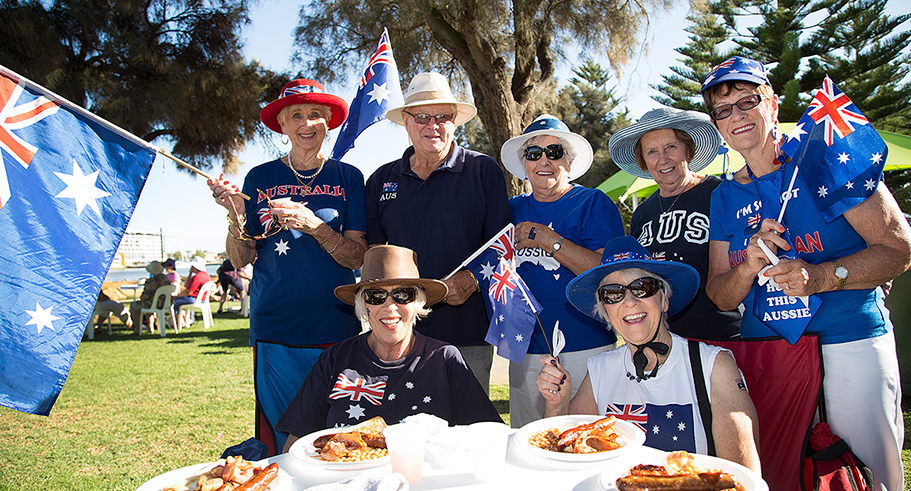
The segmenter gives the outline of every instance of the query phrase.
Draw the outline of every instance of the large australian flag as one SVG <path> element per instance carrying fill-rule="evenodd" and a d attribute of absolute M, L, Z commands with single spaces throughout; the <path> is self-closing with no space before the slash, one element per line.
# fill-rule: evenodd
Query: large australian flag
<path fill-rule="evenodd" d="M 887 154 L 887 145 L 870 123 L 849 98 L 827 76 L 805 112 L 782 147 L 782 153 L 798 163 L 801 176 L 811 192 L 815 205 L 826 221 L 830 222 L 848 210 L 872 196 L 881 180 Z"/>
<path fill-rule="evenodd" d="M 356 138 L 367 128 L 375 123 L 385 119 L 385 114 L 389 108 L 403 105 L 403 98 L 399 82 L 399 77 L 392 50 L 387 30 L 385 28 L 375 52 L 371 57 L 365 71 L 360 80 L 358 90 L 349 108 L 349 116 L 342 125 L 332 152 L 332 158 L 340 160 L 354 145 Z"/>
<path fill-rule="evenodd" d="M 155 157 L 157 149 L 0 66 L 0 228 L 5 236 L 0 242 L 0 346 L 0 405 L 28 413 L 47 415 L 63 387 L 102 284 L 132 214 Z"/>

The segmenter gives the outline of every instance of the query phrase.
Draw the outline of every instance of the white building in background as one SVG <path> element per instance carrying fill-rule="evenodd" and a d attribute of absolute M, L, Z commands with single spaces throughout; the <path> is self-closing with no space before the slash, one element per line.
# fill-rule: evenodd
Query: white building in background
<path fill-rule="evenodd" d="M 161 233 L 151 232 L 126 232 L 123 237 L 116 254 L 112 263 L 112 267 L 123 267 L 144 266 L 154 260 L 164 260 L 164 238 Z"/>

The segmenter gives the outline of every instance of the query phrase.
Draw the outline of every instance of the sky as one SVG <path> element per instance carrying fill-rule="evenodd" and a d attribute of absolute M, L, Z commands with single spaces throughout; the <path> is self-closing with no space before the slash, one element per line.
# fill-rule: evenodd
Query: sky
<path fill-rule="evenodd" d="M 159 155 L 156 159 L 127 231 L 162 232 L 165 236 L 166 252 L 203 250 L 220 253 L 224 249 L 227 226 L 225 209 L 214 202 L 203 178 L 177 169 L 175 163 Z M 660 105 L 650 97 L 659 94 L 648 85 L 662 83 L 661 75 L 671 75 L 670 66 L 681 66 L 674 48 L 685 45 L 690 39 L 685 31 L 688 2 L 683 1 L 672 11 L 658 15 L 643 38 L 649 45 L 625 67 L 617 83 L 616 93 L 623 97 L 634 121 L 647 111 Z M 251 24 L 244 30 L 246 58 L 259 60 L 262 66 L 278 71 L 298 72 L 299 68 L 291 65 L 290 58 L 301 0 L 261 0 L 251 11 Z M 366 178 L 380 165 L 399 158 L 408 144 L 404 128 L 384 120 L 364 131 L 343 160 L 359 168 Z M 244 164 L 237 174 L 224 176 L 240 187 L 247 172 L 255 166 L 288 152 L 290 146 L 281 144 L 277 133 L 270 144 L 251 143 L 239 158 Z M 359 74 L 352 74 L 346 84 L 326 85 L 328 91 L 341 97 L 350 103 L 355 94 Z M 570 76 L 572 67 L 581 63 L 580 59 L 571 59 L 558 68 L 557 76 L 561 87 Z M 331 153 L 337 130 L 333 130 L 329 141 L 324 144 L 324 152 Z M 892 15 L 900 14 L 894 0 L 886 11 Z M 221 169 L 212 169 L 206 173 L 217 176 Z M 396 39 L 391 40 L 394 55 Z M 607 61 L 595 59 L 607 67 Z M 371 53 L 364 53 L 365 63 Z M 401 81 L 404 89 L 409 81 Z"/>

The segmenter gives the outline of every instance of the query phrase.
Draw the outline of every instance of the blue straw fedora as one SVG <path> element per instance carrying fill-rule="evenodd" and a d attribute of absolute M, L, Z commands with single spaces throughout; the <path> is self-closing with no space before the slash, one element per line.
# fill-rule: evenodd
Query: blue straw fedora
<path fill-rule="evenodd" d="M 632 236 L 621 236 L 608 241 L 605 245 L 600 265 L 586 271 L 575 278 L 567 285 L 565 294 L 569 302 L 583 313 L 599 320 L 595 313 L 595 304 L 597 300 L 597 291 L 599 284 L 604 277 L 615 271 L 626 269 L 637 268 L 652 272 L 664 279 L 671 287 L 672 295 L 669 299 L 668 315 L 673 315 L 685 307 L 694 297 L 698 289 L 700 280 L 699 273 L 691 266 L 678 262 L 654 259 L 644 247 Z"/>

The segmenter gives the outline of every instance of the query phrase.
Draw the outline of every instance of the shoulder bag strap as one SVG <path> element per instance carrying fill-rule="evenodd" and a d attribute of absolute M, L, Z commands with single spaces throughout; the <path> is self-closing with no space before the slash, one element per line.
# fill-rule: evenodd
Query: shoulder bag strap
<path fill-rule="evenodd" d="M 712 456 L 716 455 L 712 429 L 712 423 L 711 404 L 708 395 L 702 367 L 699 343 L 693 340 L 688 340 L 688 346 L 692 372 L 694 380 L 698 404 L 706 436 L 708 448 L 708 454 Z"/>

